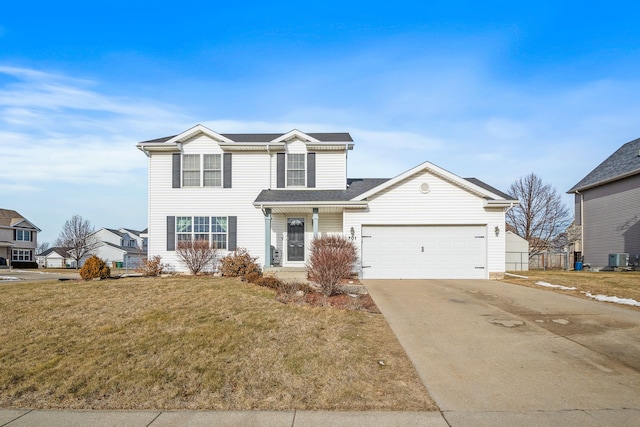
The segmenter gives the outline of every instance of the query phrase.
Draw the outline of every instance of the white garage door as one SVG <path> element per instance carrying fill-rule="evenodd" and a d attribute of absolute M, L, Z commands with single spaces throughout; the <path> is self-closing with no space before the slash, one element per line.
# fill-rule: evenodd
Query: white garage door
<path fill-rule="evenodd" d="M 487 267 L 486 226 L 362 226 L 362 256 L 363 278 L 368 279 L 462 279 L 466 278 L 481 279 L 488 278 Z"/>

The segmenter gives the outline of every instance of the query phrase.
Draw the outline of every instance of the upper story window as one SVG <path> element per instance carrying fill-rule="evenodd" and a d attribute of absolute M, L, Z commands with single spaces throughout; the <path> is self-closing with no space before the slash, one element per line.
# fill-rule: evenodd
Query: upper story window
<path fill-rule="evenodd" d="M 197 187 L 201 186 L 210 187 L 222 187 L 222 160 L 220 154 L 206 154 L 202 155 L 196 154 L 184 154 L 182 157 L 182 164 L 183 170 L 182 185 L 185 187 Z"/>
<path fill-rule="evenodd" d="M 203 183 L 206 188 L 206 186 L 221 187 L 222 185 L 222 169 L 221 154 L 205 154 L 203 158 Z"/>
<path fill-rule="evenodd" d="M 287 186 L 305 186 L 305 154 L 288 154 L 287 159 Z"/>
<path fill-rule="evenodd" d="M 183 157 L 183 187 L 200 187 L 200 155 L 194 154 L 189 155 L 185 154 Z"/>
<path fill-rule="evenodd" d="M 31 241 L 31 231 L 29 230 L 22 230 L 18 229 L 17 231 L 16 229 L 16 240 L 19 241 Z"/>

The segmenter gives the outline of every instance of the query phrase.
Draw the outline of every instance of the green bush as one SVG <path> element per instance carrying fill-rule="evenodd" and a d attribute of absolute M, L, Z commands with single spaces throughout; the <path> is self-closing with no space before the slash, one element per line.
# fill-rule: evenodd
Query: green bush
<path fill-rule="evenodd" d="M 248 278 L 246 277 L 252 273 L 257 273 L 258 275 L 261 273 L 259 265 L 256 263 L 257 257 L 252 257 L 246 249 L 242 248 L 238 248 L 232 253 L 224 257 L 220 261 L 220 266 L 219 270 L 222 276 Z"/>
<path fill-rule="evenodd" d="M 79 273 L 83 280 L 90 280 L 95 278 L 106 279 L 110 277 L 110 269 L 103 260 L 93 254 L 92 256 L 85 261 L 84 265 L 80 268 Z"/>

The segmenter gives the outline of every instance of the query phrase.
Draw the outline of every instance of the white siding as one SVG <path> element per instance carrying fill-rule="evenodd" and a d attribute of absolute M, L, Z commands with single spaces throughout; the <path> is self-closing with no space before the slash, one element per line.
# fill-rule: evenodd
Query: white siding
<path fill-rule="evenodd" d="M 152 154 L 149 164 L 149 255 L 160 255 L 164 263 L 169 263 L 174 270 L 183 271 L 184 267 L 180 264 L 173 251 L 166 251 L 166 216 L 237 216 L 238 223 L 237 234 L 237 246 L 245 248 L 262 263 L 264 258 L 264 218 L 260 209 L 255 208 L 252 203 L 262 189 L 267 187 L 267 175 L 269 164 L 269 156 L 265 153 L 232 153 L 232 188 L 208 187 L 200 187 L 172 188 L 172 154 Z M 218 147 L 215 141 L 200 137 L 184 145 L 184 151 L 191 154 L 215 153 Z M 221 251 L 220 256 L 226 255 L 228 251 Z M 258 172 L 265 171 L 264 175 Z M 199 147 L 200 151 L 193 148 Z"/>
<path fill-rule="evenodd" d="M 318 152 L 316 155 L 316 189 L 346 189 L 346 156 L 344 152 Z"/>
<path fill-rule="evenodd" d="M 368 210 L 346 210 L 344 216 L 344 228 L 345 232 L 353 226 L 356 231 L 356 242 L 361 242 L 361 225 L 481 225 L 487 228 L 487 263 L 488 273 L 503 273 L 505 265 L 504 212 L 502 208 L 485 209 L 483 199 L 454 184 L 428 172 L 422 172 L 370 198 Z M 426 182 L 431 189 L 425 194 L 420 191 L 420 185 Z M 500 228 L 499 236 L 495 236 L 495 226 Z"/>
<path fill-rule="evenodd" d="M 341 213 L 328 213 L 324 214 L 322 212 L 319 216 L 319 232 L 321 237 L 329 235 L 343 235 L 343 229 L 342 225 L 343 219 Z"/>
<path fill-rule="evenodd" d="M 112 262 L 124 262 L 124 251 L 107 245 L 101 245 L 92 252 L 101 259 L 106 262 L 109 267 L 112 267 Z"/>

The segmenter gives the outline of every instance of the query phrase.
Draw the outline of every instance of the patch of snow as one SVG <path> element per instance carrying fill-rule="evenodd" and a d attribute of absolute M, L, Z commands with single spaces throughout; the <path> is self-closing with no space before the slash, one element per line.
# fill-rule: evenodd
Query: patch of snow
<path fill-rule="evenodd" d="M 0 280 L 13 281 L 21 280 L 19 278 L 12 276 L 0 276 Z"/>
<path fill-rule="evenodd" d="M 40 274 L 44 275 L 48 275 L 53 274 L 58 275 L 61 273 L 50 272 L 46 272 L 34 270 L 27 271 L 23 270 L 13 270 L 14 272 L 23 273 Z"/>
<path fill-rule="evenodd" d="M 608 302 L 627 305 L 636 306 L 640 307 L 640 302 L 629 298 L 621 298 L 614 296 L 607 296 L 599 294 L 598 295 L 594 295 L 589 292 L 583 292 L 587 297 L 595 299 L 599 301 Z"/>
<path fill-rule="evenodd" d="M 578 288 L 574 287 L 569 287 L 558 285 L 551 284 L 546 282 L 539 281 L 534 283 L 537 285 L 547 287 L 554 288 L 562 290 L 575 290 Z"/>

